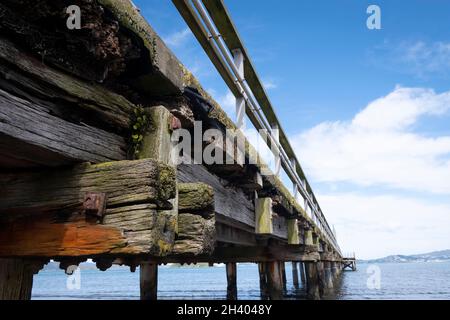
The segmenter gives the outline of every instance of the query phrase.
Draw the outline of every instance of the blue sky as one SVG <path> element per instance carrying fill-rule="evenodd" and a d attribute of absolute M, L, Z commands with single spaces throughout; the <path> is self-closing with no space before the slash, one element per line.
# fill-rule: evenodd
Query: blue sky
<path fill-rule="evenodd" d="M 450 1 L 399 1 L 324 0 L 320 1 L 226 0 L 226 4 L 269 94 L 278 115 L 294 146 L 329 221 L 336 226 L 338 237 L 344 251 L 355 251 L 363 258 L 399 253 L 408 254 L 450 248 Z M 170 0 L 134 0 L 144 16 L 184 64 L 194 72 L 201 82 L 232 116 L 233 100 L 223 82 Z M 369 30 L 366 26 L 367 8 L 371 3 L 381 7 L 381 30 Z"/>

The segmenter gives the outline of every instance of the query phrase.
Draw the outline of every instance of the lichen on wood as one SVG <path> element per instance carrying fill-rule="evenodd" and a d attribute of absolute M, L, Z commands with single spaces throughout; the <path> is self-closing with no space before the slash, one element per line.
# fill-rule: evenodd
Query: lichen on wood
<path fill-rule="evenodd" d="M 198 212 L 202 215 L 206 216 L 214 214 L 214 191 L 212 187 L 206 184 L 202 183 L 178 183 L 178 191 L 179 197 L 178 206 L 179 212 Z"/>

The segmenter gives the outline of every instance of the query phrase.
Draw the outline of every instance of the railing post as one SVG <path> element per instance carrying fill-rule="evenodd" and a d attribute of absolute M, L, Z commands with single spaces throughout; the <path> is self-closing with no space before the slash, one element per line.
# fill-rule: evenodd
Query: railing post
<path fill-rule="evenodd" d="M 298 186 L 297 182 L 293 181 L 293 195 L 295 200 L 298 201 L 299 190 L 299 186 Z M 290 161 L 290 163 L 294 171 L 296 171 L 296 160 L 293 158 L 291 158 Z"/>
<path fill-rule="evenodd" d="M 271 124 L 271 126 L 273 138 L 277 144 L 274 149 L 274 146 L 272 146 L 272 150 L 274 155 L 275 165 L 274 172 L 276 176 L 280 176 L 281 168 L 281 164 L 280 149 L 278 148 L 279 142 L 279 128 L 278 124 Z"/>
<path fill-rule="evenodd" d="M 243 130 L 245 129 L 245 111 L 246 105 L 245 100 L 243 96 L 241 96 L 236 98 L 236 125 L 238 129 Z M 241 50 L 242 49 L 235 49 L 231 51 L 234 59 L 234 63 L 238 71 L 241 78 L 244 78 L 244 56 Z"/>

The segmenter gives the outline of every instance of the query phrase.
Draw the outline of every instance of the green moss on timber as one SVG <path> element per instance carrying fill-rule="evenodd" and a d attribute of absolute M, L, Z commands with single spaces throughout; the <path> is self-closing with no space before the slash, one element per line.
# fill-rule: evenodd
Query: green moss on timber
<path fill-rule="evenodd" d="M 178 185 L 179 189 L 179 193 L 185 193 L 194 192 L 197 194 L 204 195 L 204 197 L 209 199 L 213 198 L 214 194 L 214 191 L 212 187 L 206 184 L 202 183 L 182 183 Z"/>
<path fill-rule="evenodd" d="M 174 168 L 168 165 L 160 164 L 159 175 L 159 183 L 158 194 L 160 200 L 167 200 L 175 198 L 177 190 L 176 183 L 176 173 Z"/>
<path fill-rule="evenodd" d="M 131 125 L 130 132 L 131 132 L 129 140 L 129 157 L 134 159 L 138 158 L 144 136 L 150 126 L 150 118 L 142 105 L 139 105 L 135 107 L 131 116 Z"/>
<path fill-rule="evenodd" d="M 159 256 L 163 256 L 171 252 L 173 247 L 173 244 L 171 243 L 169 243 L 161 239 L 159 241 L 158 239 Z"/>
<path fill-rule="evenodd" d="M 178 191 L 179 197 L 178 202 L 179 210 L 198 210 L 205 209 L 214 205 L 214 192 L 213 188 L 206 184 L 202 183 L 179 183 L 178 186 Z"/>

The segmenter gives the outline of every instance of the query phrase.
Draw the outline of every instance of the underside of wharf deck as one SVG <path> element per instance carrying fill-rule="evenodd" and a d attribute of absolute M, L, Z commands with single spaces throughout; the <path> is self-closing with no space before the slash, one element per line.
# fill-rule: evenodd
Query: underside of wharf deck
<path fill-rule="evenodd" d="M 202 88 L 196 79 L 176 58 L 128 0 L 2 0 L 0 7 L 0 299 L 30 299 L 34 275 L 51 259 L 59 262 L 62 270 L 91 258 L 103 272 L 114 264 L 128 265 L 133 272 L 140 265 L 142 299 L 155 299 L 157 295 L 157 268 L 160 263 L 227 263 L 228 299 L 236 299 L 236 262 L 259 263 L 261 292 L 265 298 L 282 299 L 284 262 L 291 262 L 296 273 L 299 268 L 306 281 L 309 298 L 316 299 L 333 287 L 333 282 L 342 270 L 342 257 L 338 250 L 275 175 L 260 174 L 268 168 L 260 159 L 253 164 L 193 164 L 194 152 L 214 145 L 225 154 L 242 152 L 246 160 L 256 155 L 254 149 L 246 142 L 243 149 L 210 139 L 192 147 L 192 151 L 181 165 L 175 159 L 173 133 L 182 128 L 194 134 L 197 122 L 202 124 L 200 136 L 210 128 L 221 131 L 234 130 L 236 136 L 242 135 L 220 107 Z M 67 29 L 66 7 L 76 4 L 81 8 L 82 29 Z"/>

